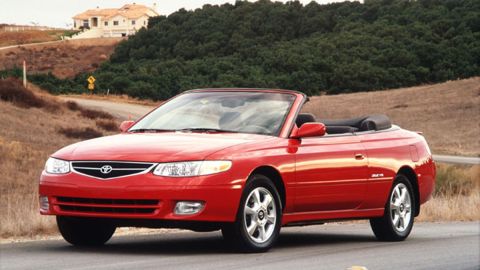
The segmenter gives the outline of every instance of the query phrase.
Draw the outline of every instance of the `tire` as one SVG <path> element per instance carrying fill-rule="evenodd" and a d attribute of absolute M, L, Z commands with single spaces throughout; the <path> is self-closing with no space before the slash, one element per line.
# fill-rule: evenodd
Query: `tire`
<path fill-rule="evenodd" d="M 57 225 L 62 236 L 66 241 L 75 246 L 100 246 L 107 242 L 112 236 L 116 229 L 114 225 L 108 222 L 100 220 L 94 219 L 84 218 L 80 218 L 57 216 Z"/>
<path fill-rule="evenodd" d="M 414 217 L 416 212 L 415 205 L 415 198 L 412 186 L 407 177 L 400 174 L 396 176 L 396 177 L 389 194 L 388 201 L 386 202 L 384 215 L 382 217 L 370 219 L 371 227 L 377 239 L 383 241 L 402 241 L 406 239 L 411 232 L 414 222 Z"/>
<path fill-rule="evenodd" d="M 236 221 L 232 224 L 228 224 L 222 228 L 222 234 L 225 240 L 234 245 L 235 248 L 243 252 L 264 252 L 270 249 L 274 244 L 278 238 L 281 226 L 282 210 L 282 206 L 278 192 L 270 179 L 266 176 L 257 174 L 252 176 L 247 183 L 243 192 L 237 214 Z"/>

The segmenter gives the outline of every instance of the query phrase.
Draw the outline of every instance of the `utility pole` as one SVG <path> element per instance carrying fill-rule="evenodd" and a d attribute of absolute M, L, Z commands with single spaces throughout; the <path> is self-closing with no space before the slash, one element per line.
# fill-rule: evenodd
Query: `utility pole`
<path fill-rule="evenodd" d="M 24 59 L 23 64 L 23 85 L 26 89 L 27 88 L 27 84 L 26 69 L 26 62 Z"/>

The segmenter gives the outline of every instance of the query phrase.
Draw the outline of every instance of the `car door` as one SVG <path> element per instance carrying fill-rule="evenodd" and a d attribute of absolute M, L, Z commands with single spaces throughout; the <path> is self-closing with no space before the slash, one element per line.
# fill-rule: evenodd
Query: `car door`
<path fill-rule="evenodd" d="M 366 190 L 368 167 L 368 162 L 365 150 L 359 139 L 353 134 L 347 135 L 327 135 L 320 137 L 301 138 L 296 155 L 296 183 L 295 212 L 329 211 L 355 209 L 360 206 L 364 198 Z"/>

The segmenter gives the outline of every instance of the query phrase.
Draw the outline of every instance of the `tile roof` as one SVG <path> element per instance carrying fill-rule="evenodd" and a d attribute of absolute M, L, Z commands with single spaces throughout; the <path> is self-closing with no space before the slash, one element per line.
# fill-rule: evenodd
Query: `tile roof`
<path fill-rule="evenodd" d="M 75 15 L 72 19 L 88 19 L 92 17 L 102 17 L 103 20 L 111 18 L 117 16 L 122 16 L 129 19 L 135 19 L 141 17 L 145 15 L 150 16 L 158 16 L 159 14 L 151 8 L 143 5 L 135 4 L 127 4 L 118 9 L 111 9 L 113 8 L 105 9 L 91 9 L 79 14 Z"/>

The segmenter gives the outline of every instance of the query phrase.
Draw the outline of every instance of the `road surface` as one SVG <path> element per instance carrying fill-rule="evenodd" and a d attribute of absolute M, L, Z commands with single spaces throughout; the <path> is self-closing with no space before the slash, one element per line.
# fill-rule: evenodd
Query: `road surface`
<path fill-rule="evenodd" d="M 22 44 L 16 45 L 12 45 L 8 46 L 0 47 L 0 51 L 3 50 L 12 49 L 10 48 L 27 47 L 39 45 L 42 45 L 58 43 L 62 42 L 64 40 L 56 40 L 54 41 L 41 42 L 35 43 Z"/>
<path fill-rule="evenodd" d="M 118 118 L 123 120 L 130 119 L 134 120 L 140 118 L 155 107 L 142 105 L 126 103 L 114 102 L 106 100 L 99 100 L 76 98 L 65 97 L 66 100 L 71 100 L 77 102 L 79 105 L 90 108 L 107 111 Z M 463 157 L 459 156 L 439 155 L 433 155 L 433 157 L 436 162 L 456 164 L 476 165 L 480 164 L 480 157 Z"/>
<path fill-rule="evenodd" d="M 61 240 L 41 241 L 0 245 L 0 269 L 34 269 L 39 270 L 70 269 L 74 270 L 99 269 L 234 269 L 347 269 L 353 266 L 363 266 L 370 270 L 377 269 L 393 270 L 398 269 L 480 269 L 480 226 L 479 222 L 457 223 L 423 223 L 415 224 L 413 232 L 405 242 L 379 242 L 373 236 L 368 224 L 364 223 L 331 224 L 303 227 L 283 228 L 279 241 L 273 249 L 264 254 L 243 254 L 232 251 L 222 238 L 219 232 L 205 233 L 183 232 L 115 237 L 110 240 L 107 245 L 99 248 L 76 248 Z"/>
<path fill-rule="evenodd" d="M 154 108 L 153 106 L 149 106 L 136 104 L 117 102 L 107 100 L 103 100 L 87 99 L 67 97 L 63 97 L 63 99 L 73 101 L 80 105 L 84 107 L 98 110 L 102 110 L 108 112 L 118 118 L 124 120 L 131 118 L 133 120 L 137 119 L 144 115 Z"/>

